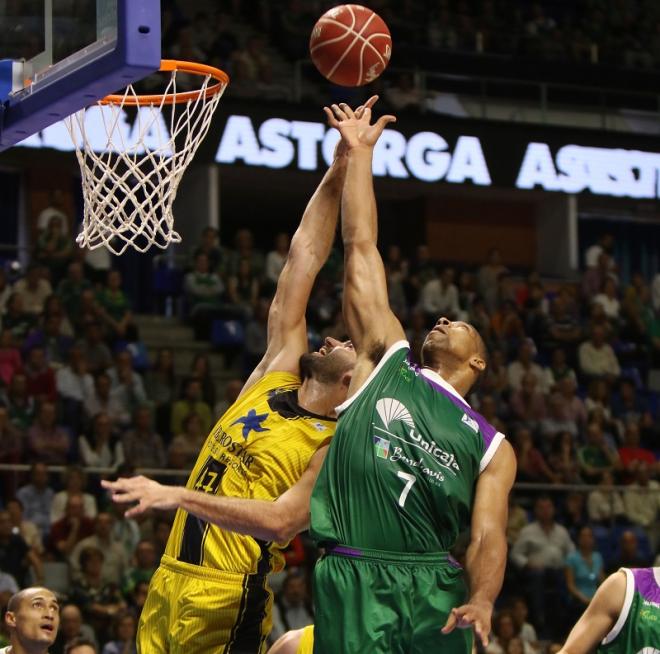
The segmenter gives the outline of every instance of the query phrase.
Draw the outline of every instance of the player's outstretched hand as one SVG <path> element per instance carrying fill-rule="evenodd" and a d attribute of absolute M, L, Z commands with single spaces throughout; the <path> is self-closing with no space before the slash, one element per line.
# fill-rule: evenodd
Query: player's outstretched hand
<path fill-rule="evenodd" d="M 149 509 L 172 510 L 178 508 L 176 488 L 162 485 L 155 481 L 143 476 L 137 476 L 129 478 L 120 478 L 113 482 L 104 479 L 101 483 L 104 488 L 111 491 L 111 499 L 118 504 L 138 503 L 125 512 L 125 517 L 130 518 L 141 514 Z"/>
<path fill-rule="evenodd" d="M 367 100 L 364 105 L 360 105 L 355 111 L 355 117 L 359 119 L 362 117 L 365 109 L 371 110 L 378 100 L 380 96 L 374 95 Z M 347 154 L 348 148 L 346 141 L 341 137 L 335 148 L 334 155 L 334 159 L 336 160 Z"/>
<path fill-rule="evenodd" d="M 492 606 L 488 604 L 472 603 L 468 603 L 457 608 L 453 608 L 444 626 L 441 630 L 443 634 L 449 634 L 456 628 L 464 629 L 473 628 L 476 634 L 480 639 L 484 647 L 488 645 L 491 626 Z"/>
<path fill-rule="evenodd" d="M 328 118 L 329 125 L 338 129 L 347 148 L 364 147 L 373 147 L 388 123 L 396 122 L 396 117 L 391 115 L 381 116 L 372 126 L 371 121 L 371 107 L 375 101 L 375 95 L 365 104 L 362 113 L 354 112 L 346 103 L 334 104 L 329 108 L 324 106 L 324 111 Z"/>

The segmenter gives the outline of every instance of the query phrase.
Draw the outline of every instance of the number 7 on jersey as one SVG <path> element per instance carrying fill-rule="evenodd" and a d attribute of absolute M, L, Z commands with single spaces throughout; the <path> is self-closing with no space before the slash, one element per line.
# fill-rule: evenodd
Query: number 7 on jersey
<path fill-rule="evenodd" d="M 406 482 L 405 486 L 399 498 L 398 502 L 399 506 L 403 508 L 405 504 L 408 495 L 412 487 L 416 480 L 416 478 L 413 474 L 398 471 L 397 476 L 402 479 Z"/>

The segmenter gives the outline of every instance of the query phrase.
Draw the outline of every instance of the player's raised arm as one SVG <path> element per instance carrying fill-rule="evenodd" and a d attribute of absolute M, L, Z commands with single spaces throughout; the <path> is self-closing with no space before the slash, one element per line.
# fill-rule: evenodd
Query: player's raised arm
<path fill-rule="evenodd" d="M 382 259 L 377 249 L 377 213 L 372 174 L 373 149 L 386 125 L 396 119 L 392 116 L 383 116 L 372 126 L 370 108 L 365 109 L 361 115 L 357 115 L 345 103 L 325 109 L 330 124 L 339 130 L 346 145 L 348 162 L 342 198 L 342 236 L 345 252 L 344 315 L 350 336 L 359 356 L 375 354 L 403 337 L 403 329 L 389 307 L 386 278 Z M 354 376 L 354 385 L 359 386 L 363 380 Z"/>
<path fill-rule="evenodd" d="M 150 509 L 169 510 L 181 509 L 202 520 L 219 526 L 224 529 L 267 541 L 282 543 L 289 541 L 298 533 L 308 528 L 309 522 L 311 493 L 328 448 L 324 446 L 313 455 L 307 468 L 297 482 L 275 501 L 271 501 L 214 495 L 181 487 L 164 485 L 142 476 L 119 479 L 113 482 L 104 480 L 101 486 L 111 491 L 113 501 L 118 504 L 135 504 L 124 513 L 128 518 L 139 515 Z"/>
<path fill-rule="evenodd" d="M 298 228 L 293 236 L 286 262 L 278 280 L 277 289 L 269 312 L 267 352 L 244 386 L 243 393 L 269 370 L 298 372 L 299 357 L 308 350 L 307 334 L 305 316 L 308 301 L 317 275 L 327 260 L 333 245 L 347 165 L 347 147 L 340 141 L 335 151 L 334 160 L 307 205 Z M 377 101 L 378 97 L 374 96 L 356 111 L 360 115 Z"/>
<path fill-rule="evenodd" d="M 598 589 L 592 599 L 589 605 L 572 630 L 559 654 L 590 654 L 613 628 L 618 619 L 623 607 L 626 590 L 626 576 L 624 572 L 618 571 L 608 577 Z"/>
<path fill-rule="evenodd" d="M 467 604 L 453 609 L 442 631 L 447 634 L 455 628 L 473 628 L 485 647 L 488 643 L 493 606 L 502 585 L 506 565 L 507 553 L 506 529 L 508 513 L 508 497 L 515 478 L 516 470 L 515 456 L 512 448 L 507 441 L 503 441 L 489 464 L 478 479 L 471 523 L 471 538 L 466 557 L 466 570 L 469 581 L 470 596 Z"/>

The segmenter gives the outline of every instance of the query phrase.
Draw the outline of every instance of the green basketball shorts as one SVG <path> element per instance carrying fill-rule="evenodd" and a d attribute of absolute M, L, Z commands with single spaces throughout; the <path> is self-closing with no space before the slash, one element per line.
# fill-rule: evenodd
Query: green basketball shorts
<path fill-rule="evenodd" d="M 440 633 L 452 609 L 466 603 L 467 591 L 462 568 L 446 553 L 406 554 L 335 546 L 317 563 L 314 574 L 314 603 L 315 607 L 314 654 L 425 654 L 436 651 L 446 654 L 471 654 L 473 633 L 471 629 L 456 629 L 447 636 Z"/>

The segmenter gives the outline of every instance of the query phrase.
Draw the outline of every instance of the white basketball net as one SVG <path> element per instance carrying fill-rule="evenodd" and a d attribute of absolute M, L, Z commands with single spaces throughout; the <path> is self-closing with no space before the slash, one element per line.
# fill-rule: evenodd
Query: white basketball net
<path fill-rule="evenodd" d="M 177 71 L 174 70 L 159 103 L 140 106 L 134 109 L 135 121 L 131 126 L 124 109 L 127 99 L 139 97 L 131 84 L 122 94 L 122 101 L 116 104 L 93 105 L 68 117 L 66 123 L 76 149 L 77 158 L 81 168 L 84 209 L 82 229 L 76 240 L 80 246 L 92 249 L 104 246 L 117 255 L 121 254 L 130 246 L 143 253 L 153 245 L 163 249 L 171 243 L 179 243 L 182 237 L 174 230 L 173 205 L 182 175 L 208 131 L 212 117 L 225 88 L 214 94 L 206 94 L 207 88 L 214 79 L 209 75 L 199 78 L 202 82 L 199 95 L 195 99 L 166 106 L 166 96 L 177 93 Z M 172 113 L 167 121 L 163 108 Z"/>

